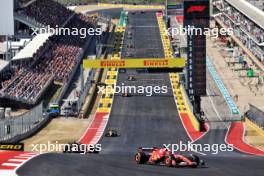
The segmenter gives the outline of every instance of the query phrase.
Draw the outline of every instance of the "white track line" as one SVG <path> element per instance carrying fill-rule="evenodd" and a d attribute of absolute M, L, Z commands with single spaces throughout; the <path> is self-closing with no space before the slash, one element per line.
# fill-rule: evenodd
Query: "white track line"
<path fill-rule="evenodd" d="M 219 120 L 223 121 L 223 120 L 220 115 L 216 107 L 215 106 L 215 105 L 211 97 L 212 96 L 208 96 L 214 110 L 217 115 L 217 116 Z M 208 89 L 206 89 L 207 95 L 209 95 L 209 93 Z"/>
<path fill-rule="evenodd" d="M 21 165 L 21 163 L 2 163 L 2 166 L 12 166 L 17 167 Z"/>
<path fill-rule="evenodd" d="M 10 170 L 0 170 L 0 175 L 3 176 L 17 176 L 15 172 L 16 171 Z"/>
<path fill-rule="evenodd" d="M 35 153 L 31 153 L 35 155 L 33 157 L 33 155 L 29 158 L 26 160 L 21 164 L 17 167 L 15 168 L 14 173 L 16 174 L 12 175 L 10 176 L 17 176 L 16 171 L 17 173 L 17 171 L 20 167 L 34 158 L 35 158 L 41 155 L 45 154 L 46 153 L 41 154 Z"/>
<path fill-rule="evenodd" d="M 32 157 L 24 156 L 14 156 L 14 158 L 15 158 L 28 159 Z"/>
<path fill-rule="evenodd" d="M 34 155 L 22 154 L 19 156 L 25 157 L 29 157 L 29 158 L 33 156 L 36 156 Z"/>
<path fill-rule="evenodd" d="M 24 162 L 26 160 L 24 159 L 12 159 L 14 158 L 10 159 L 7 161 L 16 162 Z"/>

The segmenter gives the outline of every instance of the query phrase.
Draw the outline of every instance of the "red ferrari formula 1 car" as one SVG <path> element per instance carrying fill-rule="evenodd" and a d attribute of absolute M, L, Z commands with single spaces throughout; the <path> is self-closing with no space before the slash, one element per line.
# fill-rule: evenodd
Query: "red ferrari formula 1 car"
<path fill-rule="evenodd" d="M 195 168 L 199 166 L 201 166 L 205 164 L 206 163 L 197 156 L 192 154 L 187 155 L 183 155 L 171 154 L 173 153 L 169 150 L 165 148 L 139 148 L 137 153 L 135 155 L 135 160 L 137 164 L 151 164 L 164 165 L 168 167 L 188 167 Z"/>

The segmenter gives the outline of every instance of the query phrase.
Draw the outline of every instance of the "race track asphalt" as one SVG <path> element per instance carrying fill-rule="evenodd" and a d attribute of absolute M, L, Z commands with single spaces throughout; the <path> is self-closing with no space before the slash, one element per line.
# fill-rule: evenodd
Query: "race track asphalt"
<path fill-rule="evenodd" d="M 263 176 L 263 159 L 254 157 L 252 158 L 247 156 L 233 157 L 219 157 L 215 156 L 208 157 L 204 157 L 207 163 L 207 167 L 193 169 L 191 168 L 169 168 L 161 166 L 145 165 L 136 165 L 131 156 L 127 155 L 93 154 L 89 155 L 67 154 L 64 155 L 60 154 L 44 154 L 25 164 L 22 168 L 17 171 L 18 175 L 33 176 L 76 176 L 74 175 L 83 176 L 122 176 L 126 175 L 131 176 L 169 176 L 173 175 L 177 176 L 202 175 L 229 176 L 246 176 L 250 175 L 259 176 Z"/>
<path fill-rule="evenodd" d="M 181 123 L 171 89 L 168 73 L 139 73 L 135 70 L 127 70 L 127 73 L 120 73 L 118 79 L 118 84 L 131 85 L 166 85 L 168 88 L 168 93 L 164 94 L 158 94 L 148 97 L 141 94 L 135 93 L 130 97 L 123 97 L 119 94 L 115 95 L 109 122 L 106 128 L 112 128 L 118 130 L 120 137 L 110 138 L 103 137 L 99 142 L 102 146 L 102 151 L 98 154 L 81 155 L 79 154 L 52 154 L 52 153 L 41 155 L 24 164 L 17 172 L 19 176 L 117 176 L 160 176 L 164 175 L 168 176 L 175 175 L 189 176 L 196 175 L 233 176 L 246 176 L 251 175 L 258 176 L 262 176 L 264 172 L 263 162 L 264 158 L 233 152 L 226 152 L 219 155 L 214 155 L 207 152 L 205 156 L 201 156 L 207 163 L 205 167 L 193 169 L 189 168 L 169 168 L 160 166 L 144 165 L 137 165 L 133 160 L 133 156 L 136 151 L 137 147 L 145 147 L 162 146 L 162 144 L 176 144 L 181 141 L 185 142 L 190 141 Z M 208 132 L 198 143 L 220 144 L 224 143 L 226 129 L 215 129 Z M 129 14 L 129 18 L 133 18 L 130 23 L 139 25 L 147 17 L 146 21 L 150 21 L 151 25 L 157 25 L 155 13 L 150 14 L 139 14 L 133 15 Z M 126 81 L 129 75 L 135 76 L 136 81 Z M 160 42 L 159 36 L 152 36 L 156 33 L 154 30 L 153 35 L 149 34 L 150 36 L 155 38 L 155 41 Z M 163 53 L 159 45 L 155 45 L 161 54 L 156 57 L 161 57 Z M 134 42 L 138 43 L 143 41 L 136 37 Z M 142 57 L 148 57 L 150 54 L 143 54 Z M 146 42 L 143 46 L 147 47 L 149 46 Z"/>

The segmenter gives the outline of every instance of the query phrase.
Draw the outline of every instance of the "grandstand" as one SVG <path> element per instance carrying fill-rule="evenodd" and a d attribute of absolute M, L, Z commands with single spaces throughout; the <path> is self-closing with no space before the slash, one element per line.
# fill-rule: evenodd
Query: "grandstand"
<path fill-rule="evenodd" d="M 264 12 L 258 9 L 252 5 L 245 1 L 236 1 L 224 0 L 222 1 L 214 1 L 214 7 L 218 9 L 219 12 L 216 18 L 219 22 L 224 24 L 224 27 L 232 28 L 234 30 L 234 34 L 243 44 L 259 61 L 264 62 L 264 38 L 263 34 L 264 30 Z"/>
<path fill-rule="evenodd" d="M 0 61 L 0 176 L 19 175 L 23 176 L 88 175 L 96 176 L 107 175 L 135 175 L 139 176 L 154 175 L 190 175 L 206 174 L 220 176 L 263 175 L 263 161 L 264 151 L 257 147 L 264 147 L 264 112 L 262 111 L 264 94 L 264 29 L 263 12 L 244 0 L 192 0 L 29 0 L 13 0 L 16 2 L 14 11 L 15 35 L 0 38 L 0 58 L 2 52 L 4 56 Z M 176 34 L 172 32 L 190 24 L 205 31 L 211 22 L 211 28 L 234 28 L 234 34 L 224 34 L 219 29 L 217 34 L 192 34 L 188 31 Z M 65 30 L 65 34 L 56 34 L 48 30 L 49 27 L 79 31 L 74 34 Z M 97 36 L 90 34 L 82 35 L 81 29 L 89 29 L 95 30 L 99 28 L 103 32 Z M 213 1 L 215 15 L 209 16 L 209 5 Z M 170 63 L 184 61 L 184 69 L 177 69 L 179 65 Z M 33 27 L 45 29 L 32 34 Z M 24 151 L 10 151 L 4 149 L 22 150 Z M 7 44 L 1 48 L 1 42 Z M 13 46 L 8 49 L 8 42 Z M 79 155 L 81 152 L 90 156 Z"/>
<path fill-rule="evenodd" d="M 11 60 L 9 68 L 0 70 L 1 75 L 0 86 L 0 90 L 2 98 L 34 105 L 38 102 L 45 91 L 54 81 L 61 83 L 63 85 L 67 84 L 79 65 L 83 56 L 83 54 L 89 43 L 91 36 L 89 35 L 85 36 L 65 34 L 67 35 L 58 35 L 43 34 L 35 36 L 29 44 Z M 63 27 L 71 29 L 92 28 L 97 28 L 97 21 L 96 17 L 90 17 L 80 14 L 76 14 L 59 3 L 52 0 L 24 1 L 19 2 L 19 8 L 16 8 L 15 14 L 17 15 L 21 22 L 25 22 L 21 19 L 26 19 L 25 25 L 28 22 L 33 22 L 30 24 L 41 24 L 41 26 L 59 27 Z M 21 16 L 27 18 L 20 18 Z"/>
<path fill-rule="evenodd" d="M 17 10 L 17 11 L 20 15 L 24 15 L 35 20 L 36 21 L 44 25 L 50 25 L 51 27 L 55 27 L 56 25 L 61 26 L 66 23 L 66 22 L 74 13 L 74 12 L 69 10 L 60 4 L 60 3 L 53 1 L 37 0 L 39 1 L 33 1 L 29 4 L 27 4 L 21 9 Z M 52 7 L 54 8 L 49 8 Z"/>

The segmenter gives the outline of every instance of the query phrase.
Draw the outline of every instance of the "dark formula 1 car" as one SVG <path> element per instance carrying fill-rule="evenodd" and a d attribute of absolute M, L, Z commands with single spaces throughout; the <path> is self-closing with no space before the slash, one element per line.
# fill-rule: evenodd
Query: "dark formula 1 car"
<path fill-rule="evenodd" d="M 119 73 L 126 73 L 126 69 L 122 68 L 120 68 L 119 71 Z"/>
<path fill-rule="evenodd" d="M 128 93 L 122 93 L 122 97 L 131 97 L 132 95 Z"/>
<path fill-rule="evenodd" d="M 105 132 L 105 137 L 116 137 L 120 136 L 117 131 L 118 130 L 108 129 L 106 133 Z"/>
<path fill-rule="evenodd" d="M 135 77 L 133 76 L 128 76 L 127 80 L 130 81 L 135 81 Z"/>
<path fill-rule="evenodd" d="M 205 164 L 203 160 L 201 160 L 198 156 L 191 154 L 187 155 L 183 155 L 171 154 L 173 153 L 169 150 L 165 148 L 139 148 L 137 153 L 135 155 L 135 160 L 137 164 L 149 164 L 164 165 L 168 167 L 188 167 L 195 168 L 199 166 L 201 166 Z"/>

